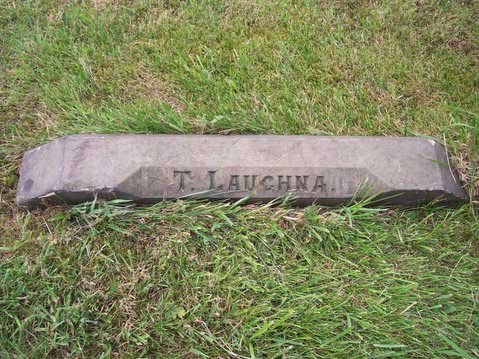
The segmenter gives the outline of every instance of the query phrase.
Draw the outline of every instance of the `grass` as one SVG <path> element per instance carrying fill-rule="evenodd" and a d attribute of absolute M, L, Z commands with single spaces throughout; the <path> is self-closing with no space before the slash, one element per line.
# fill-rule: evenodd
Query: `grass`
<path fill-rule="evenodd" d="M 0 357 L 188 357 L 340 357 L 479 358 L 479 239 L 478 200 L 479 92 L 479 4 L 475 1 L 179 1 L 22 1 L 0 0 Z M 236 203 L 176 201 L 139 209 L 120 201 L 28 212 L 16 209 L 14 198 L 21 155 L 26 149 L 63 134 L 86 132 L 185 133 L 241 133 L 432 136 L 445 142 L 472 201 L 456 210 L 428 206 L 412 209 L 369 208 L 358 202 L 331 211 L 313 205 L 302 210 L 286 204 L 253 206 Z"/>

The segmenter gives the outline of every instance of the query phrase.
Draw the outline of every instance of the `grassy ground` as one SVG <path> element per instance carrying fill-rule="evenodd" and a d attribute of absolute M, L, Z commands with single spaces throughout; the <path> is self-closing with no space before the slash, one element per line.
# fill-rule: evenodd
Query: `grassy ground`
<path fill-rule="evenodd" d="M 452 357 L 479 358 L 479 222 L 478 218 L 479 72 L 479 4 L 476 0 L 304 1 L 113 1 L 0 0 L 0 357 L 214 357 Z M 428 207 L 411 210 L 369 209 L 358 203 L 328 211 L 315 206 L 300 209 L 289 206 L 243 206 L 232 203 L 170 202 L 146 208 L 132 208 L 122 203 L 94 203 L 75 207 L 26 212 L 17 210 L 14 199 L 19 163 L 25 149 L 63 134 L 80 132 L 318 134 L 333 135 L 423 135 L 445 140 L 472 200 L 457 210 Z"/>

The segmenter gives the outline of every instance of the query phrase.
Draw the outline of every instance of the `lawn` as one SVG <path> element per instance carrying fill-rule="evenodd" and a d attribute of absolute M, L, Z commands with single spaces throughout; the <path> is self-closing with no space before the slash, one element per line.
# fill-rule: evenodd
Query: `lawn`
<path fill-rule="evenodd" d="M 0 0 L 0 358 L 44 358 L 174 357 L 179 358 L 360 357 L 479 358 L 479 3 L 475 0 L 295 1 L 215 0 L 115 1 Z M 68 133 L 109 133 L 284 134 L 429 136 L 444 142 L 472 200 L 455 210 L 429 205 L 411 209 L 378 208 L 355 203 L 331 210 L 317 206 L 297 208 L 288 203 L 254 205 L 226 202 L 176 201 L 139 208 L 123 202 L 96 202 L 77 206 L 27 211 L 16 208 L 15 193 L 21 156 L 26 149 Z"/>

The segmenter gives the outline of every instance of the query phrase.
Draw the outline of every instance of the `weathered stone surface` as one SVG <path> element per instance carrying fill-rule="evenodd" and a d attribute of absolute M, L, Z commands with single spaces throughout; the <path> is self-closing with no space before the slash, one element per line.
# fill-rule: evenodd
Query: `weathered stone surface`
<path fill-rule="evenodd" d="M 250 201 L 266 202 L 290 192 L 299 204 L 319 203 L 326 205 L 345 203 L 359 193 L 379 194 L 389 205 L 412 205 L 438 200 L 447 205 L 455 205 L 466 200 L 466 195 L 450 166 L 443 147 L 433 140 L 421 138 L 389 137 L 347 137 L 243 135 L 236 136 L 182 135 L 74 135 L 64 137 L 26 152 L 22 165 L 17 196 L 18 206 L 33 207 L 45 204 L 72 204 L 90 200 L 96 196 L 105 199 L 122 198 L 144 203 L 152 203 L 165 199 L 205 197 L 213 199 L 237 199 L 250 195 Z"/>

